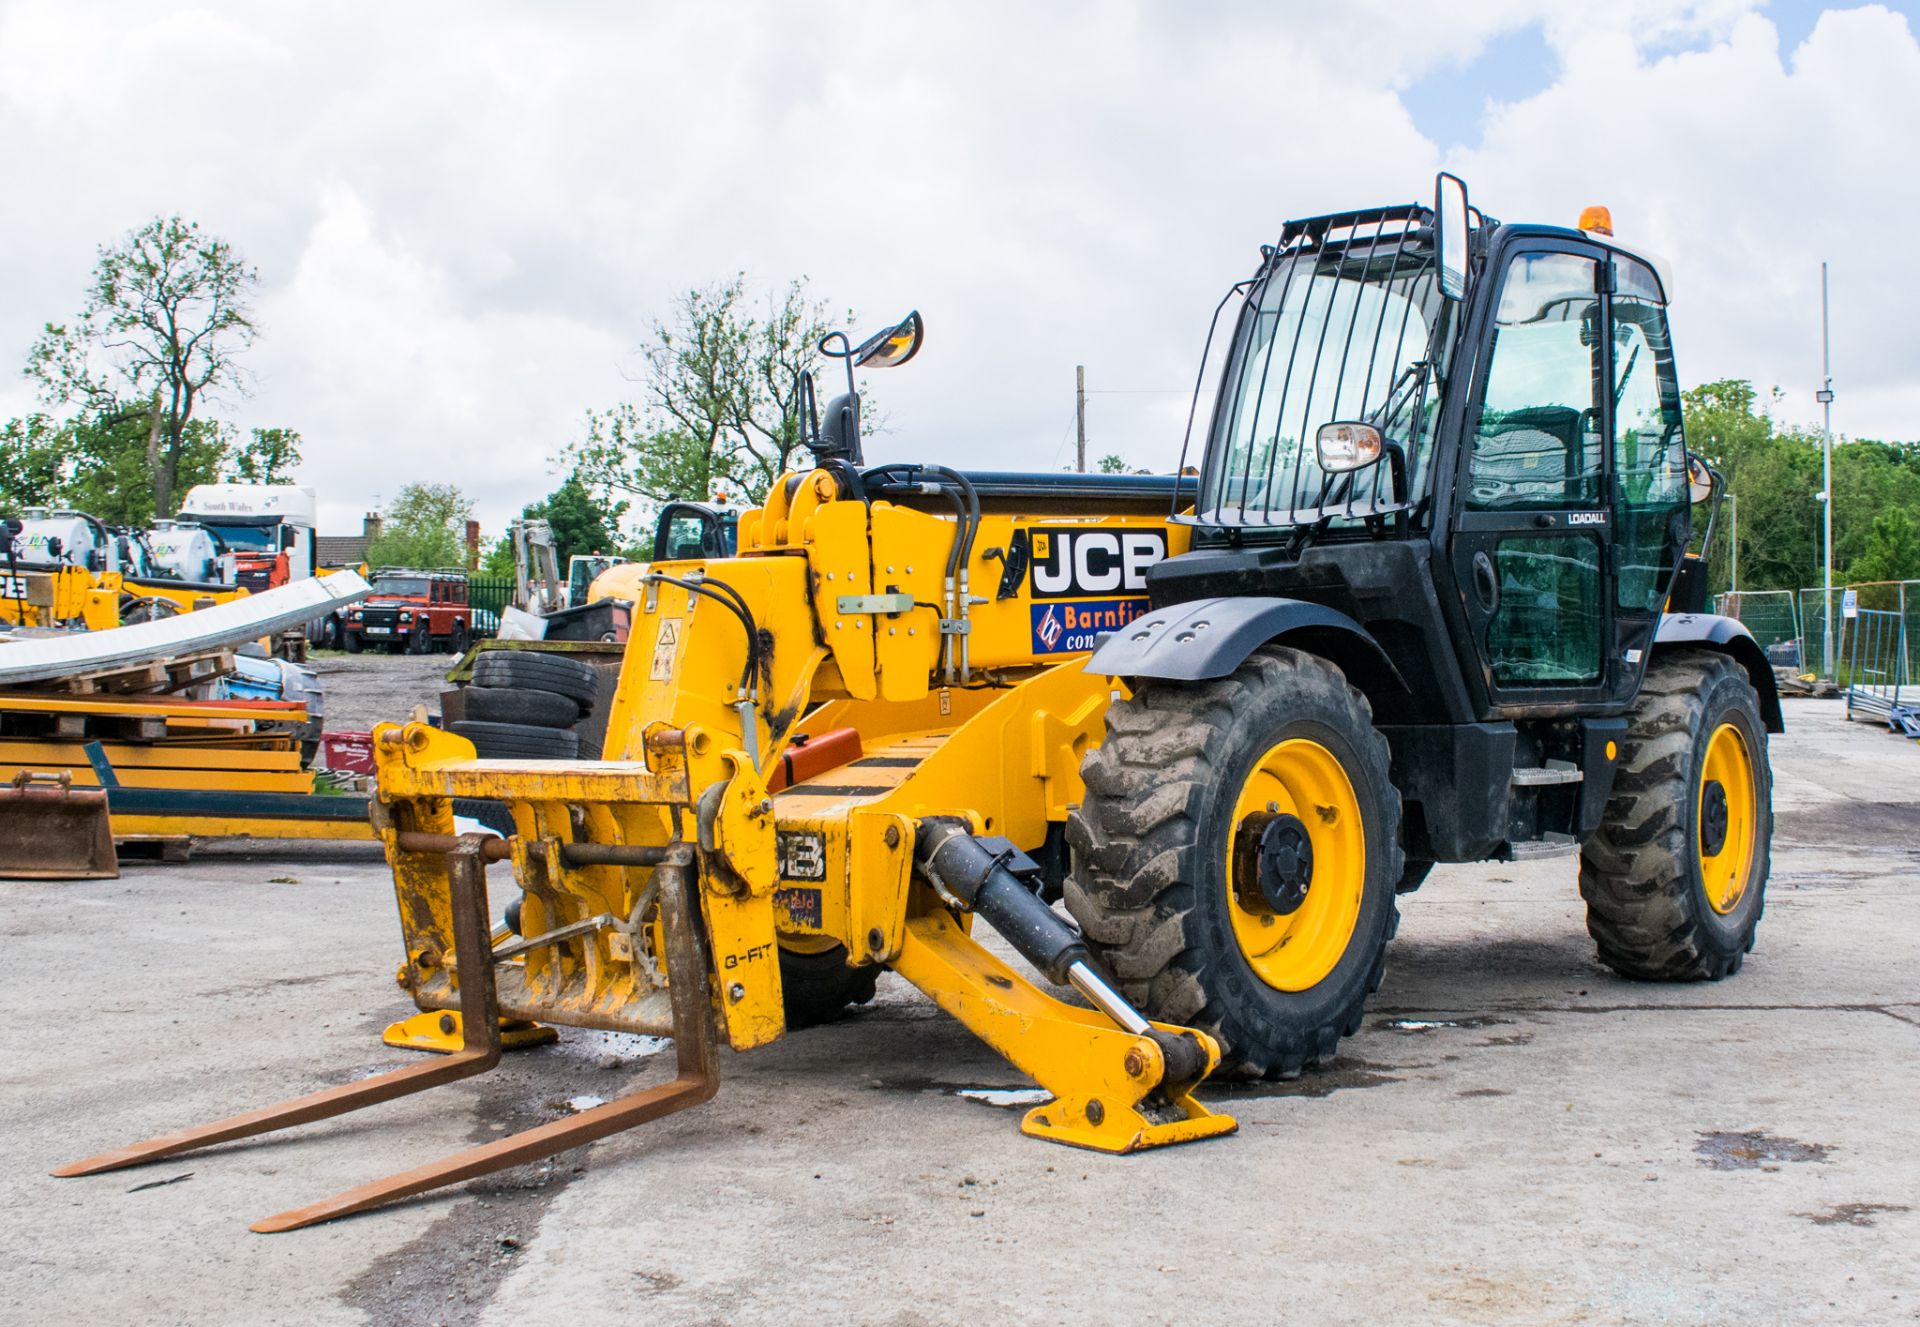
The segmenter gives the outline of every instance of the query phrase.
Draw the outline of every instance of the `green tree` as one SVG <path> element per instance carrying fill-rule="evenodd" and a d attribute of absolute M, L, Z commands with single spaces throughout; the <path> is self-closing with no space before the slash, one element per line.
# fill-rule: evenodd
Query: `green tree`
<path fill-rule="evenodd" d="M 64 420 L 36 414 L 7 422 L 0 430 L 0 512 L 31 506 L 59 506 L 83 511 L 110 523 L 144 527 L 154 520 L 153 493 L 146 466 L 149 426 L 144 413 L 109 409 Z M 211 420 L 192 420 L 185 431 L 176 474 L 181 489 L 216 479 L 228 450 L 228 430 Z"/>
<path fill-rule="evenodd" d="M 608 497 L 620 493 L 652 506 L 672 498 L 708 500 L 720 486 L 734 485 L 758 496 L 778 474 L 800 463 L 805 446 L 800 422 L 786 410 L 800 377 L 819 363 L 818 342 L 831 328 L 825 305 L 810 299 L 803 279 L 792 282 L 759 312 L 749 306 L 745 273 L 715 285 L 692 289 L 677 298 L 667 318 L 653 321 L 643 355 L 645 369 L 642 399 L 588 414 L 585 438 L 567 448 L 573 473 L 588 490 Z M 877 418 L 863 392 L 868 419 Z"/>
<path fill-rule="evenodd" d="M 31 350 L 25 371 L 50 403 L 79 406 L 93 415 L 143 413 L 147 424 L 144 455 L 153 511 L 171 516 L 182 485 L 182 465 L 189 459 L 196 410 L 209 395 L 245 387 L 237 357 L 250 346 L 256 329 L 249 304 L 258 276 L 225 241 L 203 233 L 198 225 L 175 216 L 155 219 L 99 252 L 88 293 L 78 318 L 68 325 L 47 324 Z"/>
<path fill-rule="evenodd" d="M 229 449 L 225 458 L 226 478 L 229 482 L 259 484 L 284 484 L 291 480 L 293 471 L 300 465 L 303 440 L 298 430 L 282 427 L 264 429 L 252 428 L 250 440 Z"/>
<path fill-rule="evenodd" d="M 542 501 L 529 504 L 522 509 L 522 518 L 547 520 L 552 528 L 558 562 L 564 575 L 569 558 L 581 554 L 622 552 L 622 543 L 618 535 L 619 522 L 630 504 L 624 502 L 600 503 L 575 474 L 571 474 Z M 510 533 L 497 540 L 486 556 L 483 569 L 487 575 L 512 576 L 515 571 Z"/>
<path fill-rule="evenodd" d="M 1903 580 L 1920 578 L 1920 527 L 1907 507 L 1892 507 L 1874 517 L 1864 540 L 1865 552 L 1846 565 L 1845 580 L 1854 583 Z"/>
<path fill-rule="evenodd" d="M 369 566 L 400 566 L 426 569 L 459 567 L 465 563 L 465 527 L 472 514 L 472 505 L 455 485 L 419 482 L 405 485 L 382 510 L 381 534 L 367 548 L 366 557 Z"/>
<path fill-rule="evenodd" d="M 1129 468 L 1127 463 L 1123 457 L 1116 453 L 1111 453 L 1101 457 L 1098 462 L 1098 472 L 1104 474 L 1126 474 Z"/>
<path fill-rule="evenodd" d="M 36 413 L 25 417 L 8 420 L 0 429 L 0 514 L 13 514 L 26 507 L 57 505 L 65 482 L 64 451 L 60 444 L 61 426 L 45 414 Z"/>

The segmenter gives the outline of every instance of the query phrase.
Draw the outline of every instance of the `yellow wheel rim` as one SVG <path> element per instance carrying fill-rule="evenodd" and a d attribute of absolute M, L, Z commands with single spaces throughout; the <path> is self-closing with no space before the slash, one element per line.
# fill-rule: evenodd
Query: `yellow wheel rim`
<path fill-rule="evenodd" d="M 1731 913 L 1742 900 L 1749 882 L 1756 844 L 1757 790 L 1752 756 L 1742 731 L 1729 722 L 1716 727 L 1709 740 L 1696 797 L 1696 833 L 1702 882 L 1708 903 L 1719 915 Z"/>
<path fill-rule="evenodd" d="M 1235 804 L 1227 845 L 1227 895 L 1232 924 L 1241 951 L 1261 981 L 1286 992 L 1307 990 L 1326 977 L 1346 951 L 1358 922 L 1366 874 L 1364 827 L 1352 783 L 1335 755 L 1316 741 L 1295 738 L 1274 745 L 1256 763 Z M 1313 853 L 1310 882 L 1298 906 L 1284 916 L 1247 899 L 1258 887 L 1236 879 L 1235 846 L 1250 815 L 1291 815 L 1303 825 Z"/>

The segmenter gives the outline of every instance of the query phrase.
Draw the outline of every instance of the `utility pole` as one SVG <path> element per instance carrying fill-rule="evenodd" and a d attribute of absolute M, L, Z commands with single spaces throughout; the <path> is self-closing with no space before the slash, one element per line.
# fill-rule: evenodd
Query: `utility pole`
<path fill-rule="evenodd" d="M 1823 510 L 1823 633 L 1825 677 L 1834 678 L 1835 650 L 1832 626 L 1832 453 L 1831 408 L 1833 400 L 1830 354 L 1828 298 L 1828 264 L 1823 261 L 1821 270 L 1822 288 L 1822 331 L 1823 385 L 1815 397 L 1823 406 L 1823 491 L 1821 495 Z"/>
<path fill-rule="evenodd" d="M 1085 384 L 1085 374 L 1084 365 L 1076 365 L 1076 405 L 1077 471 L 1084 474 L 1087 469 L 1086 455 Z"/>

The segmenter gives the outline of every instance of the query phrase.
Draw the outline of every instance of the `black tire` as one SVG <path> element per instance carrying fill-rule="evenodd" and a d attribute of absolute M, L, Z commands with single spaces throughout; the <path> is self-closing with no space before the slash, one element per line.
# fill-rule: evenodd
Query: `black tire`
<path fill-rule="evenodd" d="M 517 830 L 507 803 L 491 799 L 454 798 L 452 802 L 452 811 L 455 816 L 471 818 L 504 837 L 513 837 Z"/>
<path fill-rule="evenodd" d="M 504 689 L 524 688 L 555 692 L 575 700 L 584 712 L 590 712 L 596 699 L 600 683 L 599 672 L 592 665 L 557 654 L 506 650 L 488 650 L 475 657 L 471 679 L 475 685 Z"/>
<path fill-rule="evenodd" d="M 416 656 L 423 656 L 432 652 L 432 639 L 428 625 L 423 623 L 409 633 L 406 643 L 406 649 L 409 654 Z"/>
<path fill-rule="evenodd" d="M 343 644 L 346 652 L 350 654 L 360 654 L 364 647 L 364 639 L 361 633 L 357 631 L 344 631 L 343 636 Z"/>
<path fill-rule="evenodd" d="M 1404 863 L 1401 877 L 1396 887 L 1396 894 L 1406 894 L 1418 890 L 1425 881 L 1435 864 L 1433 861 L 1408 858 Z"/>
<path fill-rule="evenodd" d="M 575 726 L 574 730 L 579 742 L 580 759 L 597 761 L 603 759 L 604 745 L 604 731 L 597 733 L 589 731 L 591 725 L 585 721 Z"/>
<path fill-rule="evenodd" d="M 506 689 L 474 685 L 464 689 L 463 696 L 465 717 L 472 720 L 516 724 L 549 728 L 571 728 L 581 717 L 579 705 L 571 698 L 554 692 L 530 689 Z"/>
<path fill-rule="evenodd" d="M 450 731 L 473 742 L 478 758 L 576 759 L 578 754 L 578 739 L 570 730 L 516 724 L 462 720 L 449 725 Z"/>
<path fill-rule="evenodd" d="M 1728 655 L 1696 650 L 1663 655 L 1650 665 L 1621 748 L 1602 825 L 1582 847 L 1580 887 L 1588 906 L 1587 923 L 1601 961 L 1625 977 L 1654 981 L 1718 980 L 1737 971 L 1754 945 L 1770 863 L 1771 782 L 1766 733 L 1756 693 L 1744 668 Z M 1754 843 L 1743 888 L 1727 914 L 1709 904 L 1702 873 L 1700 812 L 1703 773 L 1712 736 L 1725 723 L 1737 729 L 1750 759 Z"/>
<path fill-rule="evenodd" d="M 833 1022 L 844 1015 L 849 1006 L 866 1004 L 873 999 L 880 969 L 876 966 L 849 967 L 846 963 L 847 951 L 842 945 L 816 953 L 803 953 L 783 947 L 778 948 L 786 1022 L 790 1030 Z"/>
<path fill-rule="evenodd" d="M 451 629 L 448 639 L 448 652 L 452 655 L 457 656 L 464 655 L 468 647 L 468 628 L 464 621 L 456 620 Z"/>
<path fill-rule="evenodd" d="M 1222 1044 L 1221 1073 L 1234 1077 L 1285 1077 L 1332 1058 L 1339 1040 L 1360 1027 L 1366 999 L 1382 981 L 1386 945 L 1397 925 L 1395 889 L 1403 874 L 1399 796 L 1388 778 L 1388 744 L 1372 725 L 1370 705 L 1334 664 L 1296 649 L 1267 646 L 1224 679 L 1198 683 L 1147 682 L 1108 710 L 1106 739 L 1083 762 L 1087 799 L 1068 822 L 1075 867 L 1064 888 L 1068 908 L 1124 993 L 1153 1017 L 1202 1029 Z M 1283 740 L 1308 737 L 1334 758 L 1354 790 L 1365 860 L 1356 919 L 1344 948 L 1325 975 L 1303 990 L 1285 991 L 1261 979 L 1235 939 L 1229 893 L 1228 840 L 1237 798 L 1264 754 Z"/>

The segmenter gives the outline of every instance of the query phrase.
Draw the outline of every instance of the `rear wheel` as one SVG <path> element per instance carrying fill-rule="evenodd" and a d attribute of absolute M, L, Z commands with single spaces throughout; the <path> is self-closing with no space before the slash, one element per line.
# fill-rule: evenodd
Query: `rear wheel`
<path fill-rule="evenodd" d="M 1292 649 L 1268 646 L 1225 679 L 1201 683 L 1148 682 L 1108 710 L 1106 740 L 1085 759 L 1086 800 L 1068 826 L 1076 863 L 1066 886 L 1067 904 L 1124 993 L 1156 1018 L 1204 1029 L 1222 1042 L 1224 1072 L 1241 1077 L 1282 1077 L 1331 1058 L 1340 1037 L 1358 1030 L 1366 998 L 1381 982 L 1385 946 L 1397 922 L 1394 891 L 1403 876 L 1398 795 L 1389 780 L 1387 742 L 1372 726 L 1370 705 L 1330 662 Z"/>
<path fill-rule="evenodd" d="M 456 620 L 451 629 L 448 644 L 449 653 L 456 656 L 464 655 L 468 646 L 468 638 L 467 627 L 464 621 Z"/>
<path fill-rule="evenodd" d="M 1604 821 L 1582 849 L 1580 886 L 1588 907 L 1588 926 L 1602 962 L 1628 978 L 1665 981 L 1716 980 L 1737 971 L 1753 946 L 1764 903 L 1772 827 L 1771 776 L 1757 695 L 1744 668 L 1730 657 L 1706 651 L 1683 651 L 1663 656 L 1650 666 L 1621 749 Z"/>

